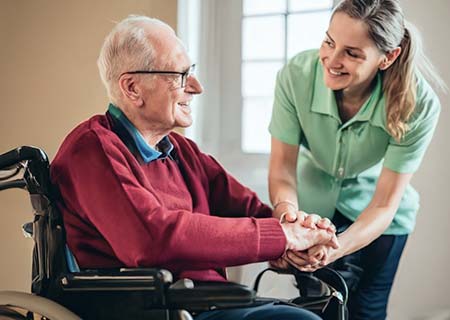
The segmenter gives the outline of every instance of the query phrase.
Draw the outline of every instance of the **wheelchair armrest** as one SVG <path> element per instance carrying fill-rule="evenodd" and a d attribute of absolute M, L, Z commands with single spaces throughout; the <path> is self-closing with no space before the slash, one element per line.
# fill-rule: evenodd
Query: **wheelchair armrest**
<path fill-rule="evenodd" d="M 134 305 L 138 308 L 142 309 L 153 308 L 167 308 L 167 289 L 173 280 L 172 275 L 169 271 L 163 269 L 149 268 L 122 268 L 120 269 L 96 269 L 84 270 L 80 272 L 69 273 L 62 276 L 59 280 L 59 286 L 62 291 L 56 298 L 57 301 L 87 318 L 86 312 L 91 312 L 98 307 L 104 308 L 112 303 L 117 305 L 112 310 L 119 312 L 115 309 L 119 305 L 125 307 L 129 305 Z"/>
<path fill-rule="evenodd" d="M 64 291 L 128 291 L 132 290 L 141 291 L 152 291 L 159 290 L 164 291 L 164 288 L 171 284 L 173 280 L 172 275 L 169 271 L 163 269 L 149 268 L 122 268 L 120 269 L 90 269 L 64 275 L 60 280 L 61 286 Z"/>
<path fill-rule="evenodd" d="M 135 294 L 143 293 L 148 306 L 172 309 L 186 309 L 192 311 L 203 311 L 215 308 L 246 306 L 252 304 L 256 297 L 255 292 L 246 286 L 229 282 L 201 282 L 194 284 L 188 279 L 181 279 L 174 283 L 170 272 L 164 269 L 144 268 L 130 269 L 125 268 L 117 270 L 88 270 L 64 275 L 60 280 L 61 289 L 70 294 L 89 293 L 116 294 L 120 295 Z"/>
<path fill-rule="evenodd" d="M 253 304 L 256 298 L 256 292 L 245 286 L 230 282 L 203 282 L 199 283 L 196 283 L 193 288 L 186 288 L 170 287 L 167 293 L 167 301 L 171 308 L 182 308 L 191 311 L 203 311 L 215 308 L 243 307 Z"/>

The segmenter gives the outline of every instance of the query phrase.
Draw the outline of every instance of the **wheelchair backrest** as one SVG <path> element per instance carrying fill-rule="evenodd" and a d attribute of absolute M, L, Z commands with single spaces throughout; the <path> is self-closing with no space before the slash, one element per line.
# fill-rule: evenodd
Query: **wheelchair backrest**
<path fill-rule="evenodd" d="M 50 297 L 58 291 L 58 281 L 68 270 L 65 255 L 65 235 L 62 217 L 55 204 L 57 193 L 50 181 L 48 156 L 40 149 L 32 147 L 24 146 L 0 155 L 0 170 L 14 170 L 13 174 L 0 179 L 0 190 L 11 188 L 20 188 L 28 191 L 33 209 L 33 217 L 32 228 L 26 228 L 27 233 L 31 231 L 34 242 L 32 273 L 32 292 L 41 296 Z M 21 175 L 18 179 L 10 180 Z"/>

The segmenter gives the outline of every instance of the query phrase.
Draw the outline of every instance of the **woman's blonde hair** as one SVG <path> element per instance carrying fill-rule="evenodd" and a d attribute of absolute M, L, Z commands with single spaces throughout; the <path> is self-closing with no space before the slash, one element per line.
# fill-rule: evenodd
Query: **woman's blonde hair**
<path fill-rule="evenodd" d="M 370 36 L 380 51 L 384 53 L 390 52 L 396 48 L 401 47 L 401 54 L 392 65 L 383 72 L 383 87 L 386 99 L 387 123 L 389 133 L 399 142 L 408 130 L 408 121 L 415 108 L 416 102 L 417 72 L 421 73 L 429 80 L 440 88 L 445 90 L 445 85 L 423 52 L 421 38 L 419 33 L 412 24 L 406 22 L 398 0 L 343 0 L 334 8 L 333 15 L 338 12 L 343 12 L 352 18 L 362 20 L 367 24 Z"/>

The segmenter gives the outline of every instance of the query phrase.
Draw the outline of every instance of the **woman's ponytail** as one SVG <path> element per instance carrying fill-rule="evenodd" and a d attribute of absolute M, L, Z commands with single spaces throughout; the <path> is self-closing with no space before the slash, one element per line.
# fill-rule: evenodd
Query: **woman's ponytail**
<path fill-rule="evenodd" d="M 383 86 L 385 94 L 387 115 L 387 126 L 391 135 L 398 141 L 404 136 L 408 128 L 407 122 L 414 110 L 416 101 L 416 90 L 417 84 L 415 68 L 415 60 L 417 47 L 415 41 L 415 35 L 405 26 L 403 39 L 400 44 L 401 52 L 397 59 L 384 73 L 383 82 Z"/>

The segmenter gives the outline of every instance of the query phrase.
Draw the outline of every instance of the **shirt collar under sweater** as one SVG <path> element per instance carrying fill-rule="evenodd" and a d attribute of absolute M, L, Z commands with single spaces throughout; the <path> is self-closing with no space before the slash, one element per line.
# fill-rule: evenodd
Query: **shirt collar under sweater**
<path fill-rule="evenodd" d="M 157 150 L 150 146 L 145 140 L 142 135 L 137 129 L 129 120 L 121 110 L 112 104 L 109 104 L 108 108 L 108 112 L 114 120 L 118 121 L 126 130 L 131 137 L 133 141 L 137 151 L 141 157 L 143 161 L 147 164 L 155 160 L 159 159 L 163 159 L 171 156 L 170 154 L 173 149 L 173 145 L 169 139 L 166 135 L 156 146 Z"/>

